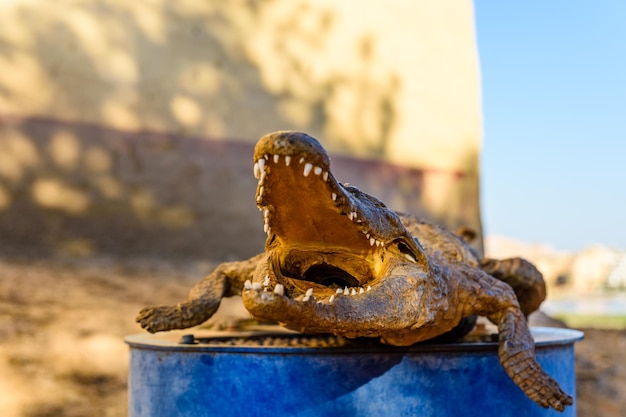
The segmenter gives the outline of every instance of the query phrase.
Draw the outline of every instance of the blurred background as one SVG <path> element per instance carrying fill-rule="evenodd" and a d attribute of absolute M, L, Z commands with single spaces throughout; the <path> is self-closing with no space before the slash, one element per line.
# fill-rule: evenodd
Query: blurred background
<path fill-rule="evenodd" d="M 467 227 L 479 233 L 474 248 L 492 257 L 524 256 L 541 268 L 550 290 L 536 323 L 586 328 L 587 339 L 577 345 L 579 415 L 624 415 L 626 411 L 623 362 L 618 356 L 626 347 L 626 236 L 625 231 L 626 129 L 626 6 L 620 1 L 501 4 L 478 0 L 338 2 L 327 0 L 202 1 L 198 0 L 127 2 L 116 0 L 3 0 L 0 4 L 0 340 L 0 408 L 5 416 L 125 416 L 127 351 L 122 336 L 140 331 L 133 319 L 143 305 L 172 303 L 184 298 L 189 287 L 219 262 L 253 256 L 263 248 L 262 221 L 253 201 L 252 150 L 257 139 L 272 130 L 302 130 L 318 138 L 330 152 L 336 177 L 382 199 L 389 207 L 422 216 L 451 228 Z"/>

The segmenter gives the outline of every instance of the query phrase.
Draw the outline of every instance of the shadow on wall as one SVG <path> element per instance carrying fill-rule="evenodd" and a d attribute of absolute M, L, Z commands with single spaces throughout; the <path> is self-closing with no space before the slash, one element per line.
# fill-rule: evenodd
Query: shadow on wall
<path fill-rule="evenodd" d="M 250 256 L 261 250 L 264 239 L 253 198 L 256 183 L 251 173 L 251 145 L 210 141 L 147 133 L 134 134 L 83 124 L 53 122 L 42 120 L 5 118 L 0 121 L 0 135 L 3 139 L 0 154 L 0 243 L 6 246 L 35 246 L 51 252 L 81 256 L 101 251 L 121 256 L 163 256 L 185 258 L 226 259 L 229 255 Z"/>
<path fill-rule="evenodd" d="M 257 183 L 252 174 L 253 144 L 230 141 L 216 141 L 154 133 L 132 133 L 85 124 L 69 123 L 40 119 L 0 118 L 0 224 L 0 248 L 4 251 L 34 247 L 52 254 L 83 256 L 98 252 L 130 257 L 145 256 L 219 260 L 252 256 L 262 249 L 265 236 L 262 232 L 262 221 L 253 199 Z M 425 181 L 435 173 L 395 165 L 380 161 L 336 156 L 332 165 L 336 177 L 380 198 L 395 209 L 437 219 L 423 206 Z M 455 179 L 444 173 L 444 178 Z"/>
<path fill-rule="evenodd" d="M 340 151 L 359 156 L 382 157 L 394 124 L 396 96 L 402 87 L 399 78 L 378 59 L 375 36 L 367 33 L 345 35 L 345 24 L 338 28 L 333 11 L 301 2 L 167 2 L 133 3 L 111 1 L 79 3 L 70 2 L 29 4 L 9 2 L 0 18 L 0 64 L 5 75 L 0 75 L 0 115 L 42 115 L 56 119 L 94 123 L 125 130 L 163 131 L 203 137 L 224 138 L 235 137 L 252 142 L 265 133 L 281 129 L 303 130 L 315 136 L 332 138 L 331 151 Z"/>

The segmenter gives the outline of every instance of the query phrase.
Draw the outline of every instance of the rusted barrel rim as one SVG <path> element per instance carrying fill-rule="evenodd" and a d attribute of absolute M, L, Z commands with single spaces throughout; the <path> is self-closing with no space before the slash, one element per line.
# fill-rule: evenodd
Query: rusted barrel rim
<path fill-rule="evenodd" d="M 215 331 L 199 330 L 192 333 L 188 331 L 178 331 L 155 334 L 144 333 L 126 336 L 125 341 L 131 348 L 166 351 L 201 352 L 213 352 L 275 354 L 332 353 L 366 353 L 431 352 L 457 352 L 498 351 L 498 341 L 464 341 L 449 343 L 423 343 L 407 347 L 395 347 L 369 342 L 362 343 L 349 341 L 343 346 L 318 347 L 298 346 L 226 345 L 224 341 L 230 339 L 247 338 L 251 339 L 270 338 L 290 339 L 318 337 L 322 338 L 330 336 L 308 336 L 286 331 L 278 328 L 255 331 Z M 572 344 L 584 338 L 583 332 L 571 329 L 539 327 L 532 327 L 531 332 L 535 341 L 536 349 L 541 349 Z"/>

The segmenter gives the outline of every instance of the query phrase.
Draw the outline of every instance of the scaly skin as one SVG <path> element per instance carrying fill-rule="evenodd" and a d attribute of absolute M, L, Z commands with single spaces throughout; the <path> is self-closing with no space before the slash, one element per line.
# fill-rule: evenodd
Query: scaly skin
<path fill-rule="evenodd" d="M 258 180 L 256 202 L 262 212 L 267 239 L 264 252 L 246 261 L 222 264 L 192 289 L 187 300 L 175 306 L 158 306 L 143 308 L 136 320 L 150 332 L 192 327 L 203 322 L 212 316 L 223 297 L 241 294 L 245 306 L 256 319 L 277 321 L 289 328 L 310 334 L 328 333 L 349 337 L 377 337 L 387 344 L 403 346 L 464 330 L 476 315 L 486 316 L 499 327 L 499 360 L 509 376 L 535 403 L 561 411 L 573 401 L 534 359 L 534 343 L 524 317 L 538 307 L 545 297 L 545 286 L 541 275 L 532 264 L 520 259 L 498 261 L 486 259 L 480 260 L 464 240 L 442 228 L 407 215 L 394 213 L 378 200 L 350 186 L 338 183 L 330 171 L 330 160 L 322 147 L 313 137 L 297 132 L 275 132 L 260 139 L 255 148 L 254 172 Z"/>

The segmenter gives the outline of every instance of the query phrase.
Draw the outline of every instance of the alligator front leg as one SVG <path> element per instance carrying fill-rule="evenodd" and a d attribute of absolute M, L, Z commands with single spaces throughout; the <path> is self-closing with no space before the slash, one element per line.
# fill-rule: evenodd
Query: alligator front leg
<path fill-rule="evenodd" d="M 215 270 L 200 281 L 191 289 L 186 300 L 175 305 L 160 305 L 147 307 L 141 310 L 136 319 L 141 326 L 152 333 L 177 329 L 184 329 L 198 325 L 211 318 L 219 306 L 222 298 L 240 294 L 245 280 L 251 279 L 258 263 L 262 258 L 262 253 L 245 261 L 224 263 L 219 265 Z"/>
<path fill-rule="evenodd" d="M 459 271 L 466 276 L 462 289 L 465 293 L 463 297 L 466 301 L 464 314 L 476 314 L 485 316 L 497 325 L 499 334 L 499 359 L 507 374 L 524 392 L 531 399 L 541 406 L 546 408 L 551 407 L 559 411 L 563 411 L 565 406 L 573 403 L 572 397 L 563 391 L 557 382 L 544 371 L 535 359 L 534 342 L 526 321 L 511 287 L 487 274 L 483 271 L 466 265 Z"/>

